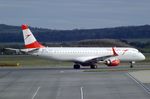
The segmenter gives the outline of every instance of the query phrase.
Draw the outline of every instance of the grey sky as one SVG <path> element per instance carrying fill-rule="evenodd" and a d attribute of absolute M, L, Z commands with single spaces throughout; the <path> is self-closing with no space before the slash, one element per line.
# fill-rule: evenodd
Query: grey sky
<path fill-rule="evenodd" d="M 150 0 L 0 0 L 0 24 L 19 25 L 23 24 L 24 23 L 37 27 L 43 27 L 53 29 L 66 29 L 85 28 L 94 28 L 113 27 L 120 26 L 133 25 L 137 25 L 150 24 Z"/>

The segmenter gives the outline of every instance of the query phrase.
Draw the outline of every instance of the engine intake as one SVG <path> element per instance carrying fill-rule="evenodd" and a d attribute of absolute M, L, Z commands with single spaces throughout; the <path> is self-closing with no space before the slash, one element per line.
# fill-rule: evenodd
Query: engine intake
<path fill-rule="evenodd" d="M 107 59 L 105 62 L 106 65 L 109 66 L 118 66 L 120 64 L 120 60 L 118 59 L 114 59 L 116 58 L 112 59 Z"/>

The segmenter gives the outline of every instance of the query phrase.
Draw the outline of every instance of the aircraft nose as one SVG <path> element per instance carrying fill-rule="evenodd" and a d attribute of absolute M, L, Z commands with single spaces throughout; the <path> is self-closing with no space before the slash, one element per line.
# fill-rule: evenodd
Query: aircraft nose
<path fill-rule="evenodd" d="M 145 57 L 141 52 L 140 55 L 141 60 L 145 60 Z"/>

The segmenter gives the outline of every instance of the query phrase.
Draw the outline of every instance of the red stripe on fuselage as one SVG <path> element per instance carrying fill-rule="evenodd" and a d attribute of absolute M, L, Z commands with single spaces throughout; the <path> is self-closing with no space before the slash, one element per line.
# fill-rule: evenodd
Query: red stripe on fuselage
<path fill-rule="evenodd" d="M 45 47 L 38 42 L 36 41 L 32 43 L 24 46 L 27 48 L 41 48 Z"/>

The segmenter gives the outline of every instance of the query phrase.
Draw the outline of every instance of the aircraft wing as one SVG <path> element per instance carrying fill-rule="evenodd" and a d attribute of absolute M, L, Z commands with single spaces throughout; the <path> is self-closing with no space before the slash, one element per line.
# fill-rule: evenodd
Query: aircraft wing
<path fill-rule="evenodd" d="M 76 59 L 75 60 L 75 61 L 84 63 L 84 62 L 97 58 L 99 56 L 90 56 L 88 57 L 80 57 Z"/>
<path fill-rule="evenodd" d="M 20 49 L 8 48 L 4 48 L 4 49 L 13 51 L 17 51 L 16 52 L 20 50 Z"/>
<path fill-rule="evenodd" d="M 95 63 L 106 60 L 107 59 L 111 57 L 113 57 L 118 56 L 118 55 L 115 50 L 113 46 L 112 50 L 113 54 L 112 55 L 100 56 L 102 57 L 98 56 L 94 56 L 84 57 L 80 57 L 76 59 L 76 62 L 87 63 Z"/>
<path fill-rule="evenodd" d="M 98 56 L 94 56 L 84 57 L 80 57 L 76 59 L 76 62 L 87 63 L 92 63 L 90 62 L 95 63 L 97 63 L 99 61 L 103 61 L 108 58 L 113 57 L 115 56 L 113 55 L 110 55 L 106 56 L 101 56 L 103 57 Z"/>
<path fill-rule="evenodd" d="M 8 48 L 4 48 L 7 50 L 15 51 L 16 52 L 20 52 L 28 54 L 32 53 L 36 53 L 39 49 L 39 48 L 25 49 L 20 49 Z"/>

